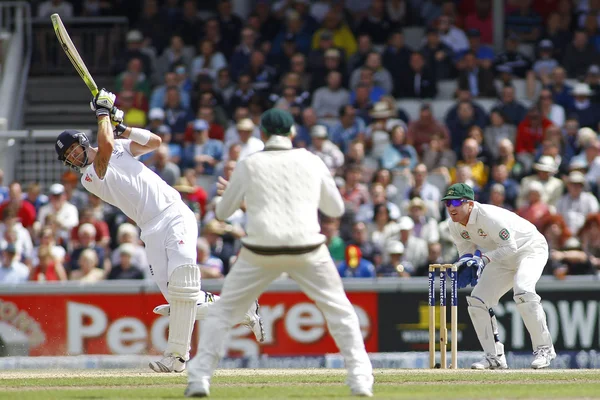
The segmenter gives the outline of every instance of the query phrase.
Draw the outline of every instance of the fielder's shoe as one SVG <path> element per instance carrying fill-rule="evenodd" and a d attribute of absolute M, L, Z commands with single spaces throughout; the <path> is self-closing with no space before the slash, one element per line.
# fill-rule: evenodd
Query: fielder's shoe
<path fill-rule="evenodd" d="M 168 373 L 175 372 L 179 373 L 185 371 L 186 362 L 183 358 L 175 356 L 167 356 L 159 361 L 151 362 L 149 363 L 149 367 L 156 372 L 161 373 Z"/>
<path fill-rule="evenodd" d="M 189 382 L 184 394 L 187 397 L 191 397 L 200 398 L 207 397 L 211 394 L 209 389 L 210 387 L 209 381 L 205 379 L 199 381 Z"/>
<path fill-rule="evenodd" d="M 244 320 L 242 324 L 250 329 L 254 334 L 258 342 L 264 342 L 264 330 L 262 318 L 259 314 L 259 309 L 260 307 L 257 299 L 254 306 L 246 313 Z"/>
<path fill-rule="evenodd" d="M 556 359 L 556 354 L 553 346 L 540 346 L 534 353 L 535 357 L 531 365 L 531 368 L 536 369 L 540 369 L 545 368 L 549 366 L 552 360 Z"/>
<path fill-rule="evenodd" d="M 373 397 L 373 392 L 372 388 L 374 380 L 374 378 L 371 374 L 371 376 L 356 376 L 348 380 L 348 385 L 350 386 L 351 392 L 353 396 L 362 397 Z"/>
<path fill-rule="evenodd" d="M 482 360 L 478 362 L 473 363 L 471 367 L 473 369 L 483 370 L 488 369 L 508 369 L 506 358 L 504 354 L 504 348 L 503 344 L 498 342 L 496 345 L 497 355 L 490 354 L 486 354 Z"/>

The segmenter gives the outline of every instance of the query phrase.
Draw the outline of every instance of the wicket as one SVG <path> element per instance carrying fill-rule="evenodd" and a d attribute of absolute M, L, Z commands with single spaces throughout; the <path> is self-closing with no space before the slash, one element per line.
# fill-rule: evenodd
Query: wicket
<path fill-rule="evenodd" d="M 447 361 L 446 357 L 447 345 L 447 338 L 446 289 L 446 283 L 447 275 L 450 275 L 451 287 L 451 369 L 457 369 L 457 319 L 458 297 L 457 281 L 458 277 L 458 267 L 453 264 L 430 264 L 428 274 L 429 282 L 429 354 L 430 368 L 436 368 L 435 357 L 435 338 L 436 334 L 435 323 L 435 310 L 436 306 L 435 291 L 435 282 L 436 270 L 439 270 L 440 290 L 440 317 L 439 322 L 440 366 L 443 370 L 447 368 Z"/>

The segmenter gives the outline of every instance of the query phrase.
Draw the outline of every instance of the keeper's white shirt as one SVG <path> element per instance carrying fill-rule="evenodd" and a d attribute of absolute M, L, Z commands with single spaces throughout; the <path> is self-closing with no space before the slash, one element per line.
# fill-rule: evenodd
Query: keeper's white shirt
<path fill-rule="evenodd" d="M 448 222 L 450 234 L 457 247 L 460 256 L 468 253 L 473 254 L 476 249 L 480 249 L 491 262 L 497 262 L 501 263 L 523 254 L 533 251 L 530 246 L 535 243 L 547 243 L 544 237 L 533 224 L 509 210 L 496 206 L 474 202 L 472 211 L 466 226 L 452 220 Z"/>
<path fill-rule="evenodd" d="M 130 147 L 131 139 L 117 139 L 115 143 L 113 152 L 104 179 L 100 179 L 96 173 L 93 163 L 82 170 L 81 184 L 89 191 L 99 197 L 104 201 L 120 209 L 139 226 L 143 229 L 144 225 L 150 222 L 175 202 L 181 201 L 181 196 L 174 188 L 170 186 L 155 173 L 138 160 L 131 154 Z"/>
<path fill-rule="evenodd" d="M 266 143 L 265 150 L 253 154 L 238 163 L 220 202 L 216 205 L 216 215 L 219 220 L 225 220 L 240 208 L 243 199 L 246 204 L 247 223 L 246 228 L 247 236 L 241 239 L 244 245 L 269 248 L 317 246 L 325 242 L 325 237 L 321 234 L 318 219 L 318 209 L 330 217 L 340 217 L 344 211 L 344 203 L 329 170 L 320 158 L 304 149 L 292 149 L 292 144 L 289 138 L 273 135 Z"/>

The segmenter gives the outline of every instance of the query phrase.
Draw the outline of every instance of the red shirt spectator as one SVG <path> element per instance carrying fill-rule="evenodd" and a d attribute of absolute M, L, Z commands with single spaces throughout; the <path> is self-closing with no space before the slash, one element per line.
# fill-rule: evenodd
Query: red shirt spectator
<path fill-rule="evenodd" d="M 468 14 L 464 21 L 465 30 L 474 29 L 480 30 L 481 38 L 481 43 L 486 44 L 493 44 L 493 19 L 491 9 L 491 1 L 476 1 L 476 11 Z"/>
<path fill-rule="evenodd" d="M 547 118 L 542 116 L 538 109 L 534 107 L 529 112 L 527 116 L 518 126 L 516 136 L 516 144 L 515 149 L 516 153 L 529 153 L 533 154 L 541 143 L 544 137 L 546 129 L 554 124 Z"/>
<path fill-rule="evenodd" d="M 34 206 L 30 202 L 22 200 L 22 189 L 20 183 L 14 182 L 9 185 L 9 199 L 0 205 L 0 215 L 3 215 L 4 210 L 8 207 L 14 207 L 22 225 L 26 228 L 31 228 L 36 219 L 36 211 Z"/>
<path fill-rule="evenodd" d="M 110 242 L 110 234 L 108 225 L 105 221 L 99 220 L 94 216 L 94 211 L 90 208 L 85 208 L 81 213 L 78 225 L 71 230 L 70 236 L 73 243 L 76 246 L 79 241 L 78 232 L 79 227 L 85 223 L 90 223 L 95 227 L 96 231 L 95 242 L 101 246 L 107 246 Z"/>

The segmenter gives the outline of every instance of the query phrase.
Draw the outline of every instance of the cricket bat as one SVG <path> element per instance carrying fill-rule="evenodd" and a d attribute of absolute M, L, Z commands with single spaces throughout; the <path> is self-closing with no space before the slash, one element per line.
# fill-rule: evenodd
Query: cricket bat
<path fill-rule="evenodd" d="M 78 52 L 73 43 L 59 15 L 55 13 L 51 15 L 52 24 L 56 35 L 64 51 L 68 57 L 82 79 L 94 97 L 98 94 L 98 88 L 95 82 Z"/>

